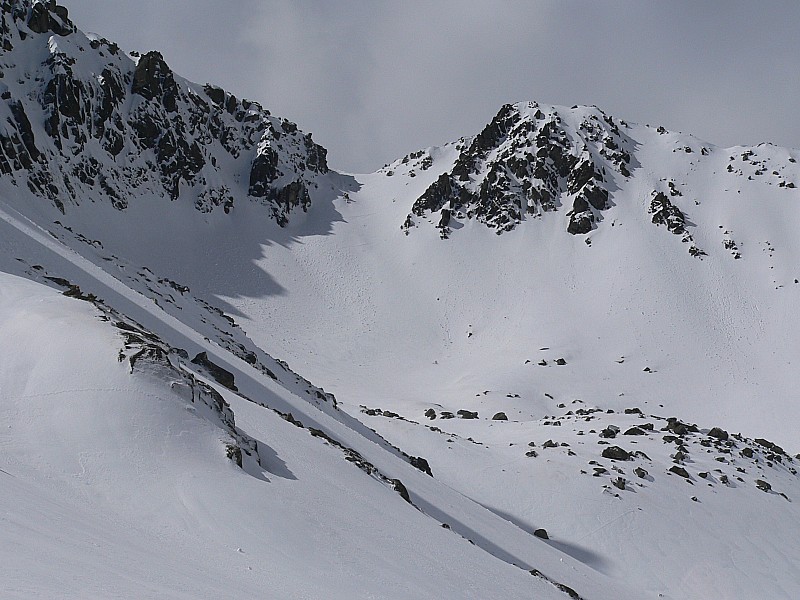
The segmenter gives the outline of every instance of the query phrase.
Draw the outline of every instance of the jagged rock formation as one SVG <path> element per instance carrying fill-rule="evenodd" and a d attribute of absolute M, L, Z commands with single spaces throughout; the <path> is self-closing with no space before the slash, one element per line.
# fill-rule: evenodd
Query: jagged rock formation
<path fill-rule="evenodd" d="M 575 108 L 566 116 L 531 102 L 504 106 L 488 126 L 467 145 L 463 146 L 452 169 L 442 174 L 416 201 L 403 227 L 406 231 L 414 225 L 414 218 L 437 212 L 441 215 L 438 224 L 442 238 L 448 237 L 452 219 L 477 219 L 501 233 L 512 229 L 523 220 L 557 210 L 562 204 L 571 203 L 566 230 L 572 234 L 584 234 L 592 230 L 610 204 L 610 193 L 614 188 L 612 171 L 622 177 L 630 176 L 632 143 L 610 116 L 595 108 Z"/>
<path fill-rule="evenodd" d="M 50 0 L 0 0 L 0 174 L 40 196 L 49 198 L 62 212 L 85 197 L 103 198 L 122 211 L 135 198 L 148 194 L 173 200 L 188 198 L 201 212 L 209 212 L 220 206 L 228 213 L 238 199 L 247 197 L 268 207 L 272 218 L 284 226 L 294 208 L 307 209 L 317 176 L 327 172 L 326 151 L 291 123 L 273 116 L 257 103 L 240 99 L 216 86 L 197 86 L 175 75 L 158 52 L 126 55 L 112 41 L 84 36 L 70 21 L 67 9 Z"/>

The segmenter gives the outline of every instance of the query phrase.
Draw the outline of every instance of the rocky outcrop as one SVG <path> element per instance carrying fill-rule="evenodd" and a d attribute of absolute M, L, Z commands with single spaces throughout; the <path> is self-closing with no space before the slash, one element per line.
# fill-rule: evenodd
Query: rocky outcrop
<path fill-rule="evenodd" d="M 415 219 L 440 214 L 437 226 L 443 239 L 451 234 L 451 221 L 476 219 L 501 233 L 512 229 L 524 219 L 540 217 L 544 213 L 556 211 L 562 204 L 569 203 L 567 232 L 581 235 L 592 230 L 610 204 L 611 169 L 624 178 L 630 175 L 631 153 L 626 149 L 631 143 L 611 118 L 596 109 L 573 109 L 563 116 L 556 108 L 544 109 L 535 103 L 504 105 L 488 126 L 468 144 L 463 145 L 452 169 L 442 174 L 416 201 L 402 228 L 407 231 L 415 225 Z"/>
<path fill-rule="evenodd" d="M 652 223 L 665 226 L 672 234 L 681 235 L 685 233 L 685 216 L 669 199 L 663 192 L 654 192 L 653 197 L 650 204 L 649 211 L 652 215 Z"/>
<path fill-rule="evenodd" d="M 0 172 L 14 183 L 50 200 L 63 212 L 86 199 L 107 201 L 122 211 L 139 196 L 147 195 L 186 201 L 205 213 L 220 207 L 228 213 L 246 199 L 266 206 L 269 217 L 284 226 L 294 210 L 308 211 L 319 176 L 327 172 L 326 151 L 292 123 L 275 117 L 257 103 L 240 99 L 216 86 L 197 86 L 174 73 L 159 52 L 125 55 L 112 41 L 84 36 L 69 20 L 67 10 L 52 0 L 2 0 L 0 67 Z"/>

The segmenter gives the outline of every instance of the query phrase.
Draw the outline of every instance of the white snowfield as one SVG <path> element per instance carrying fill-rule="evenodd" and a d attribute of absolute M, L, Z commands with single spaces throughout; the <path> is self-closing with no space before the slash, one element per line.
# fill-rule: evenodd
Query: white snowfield
<path fill-rule="evenodd" d="M 258 439 L 264 470 L 247 474 L 225 457 L 226 434 L 198 415 L 192 402 L 174 390 L 178 382 L 145 372 L 132 374 L 127 361 L 117 360 L 124 341 L 90 304 L 64 297 L 39 284 L 5 274 L 0 277 L 0 414 L 3 494 L 0 501 L 4 598 L 202 598 L 237 597 L 304 598 L 355 598 L 528 597 L 531 593 L 556 598 L 561 595 L 553 586 L 486 553 L 403 501 L 395 492 L 344 460 L 340 451 L 260 406 L 230 396 L 240 427 Z M 422 507 L 428 495 L 437 503 L 452 496 L 441 508 L 430 506 L 437 516 L 448 510 L 466 526 L 501 534 L 504 523 L 485 510 L 395 459 L 389 464 L 410 483 L 420 480 L 420 496 L 412 496 Z M 508 549 L 524 551 L 519 560 L 533 561 L 543 543 L 518 534 L 505 524 L 518 539 Z M 551 567 L 565 570 L 551 550 Z M 437 487 L 446 490 L 442 499 L 435 496 Z"/>
<path fill-rule="evenodd" d="M 20 105 L 30 112 L 29 132 L 54 162 L 32 161 L 39 174 L 57 166 L 59 183 L 86 159 L 120 191 L 131 192 L 124 177 L 143 177 L 139 192 L 114 208 L 96 173 L 79 175 L 71 194 L 62 189 L 64 211 L 26 189 L 31 173 L 10 159 L 13 176 L 0 177 L 0 598 L 421 598 L 638 600 L 650 598 L 789 599 L 800 598 L 800 401 L 800 209 L 800 151 L 770 146 L 719 148 L 690 136 L 608 118 L 598 108 L 515 104 L 480 135 L 412 154 L 370 175 L 324 172 L 324 153 L 293 125 L 219 90 L 176 79 L 182 95 L 216 104 L 232 148 L 204 130 L 202 118 L 120 94 L 119 119 L 141 105 L 188 122 L 208 161 L 189 178 L 177 179 L 177 198 L 170 201 L 153 152 L 127 137 L 119 161 L 85 131 L 47 132 L 41 93 L 53 65 L 102 84 L 96 72 L 110 64 L 131 79 L 136 64 L 110 46 L 76 32 L 37 38 L 20 24 L 10 37 L 21 60 L 8 62 L 0 109 L 17 161 L 26 156 Z M 283 195 L 247 198 L 254 157 L 271 155 Z M 312 203 L 287 195 L 300 170 Z M 237 145 L 251 128 L 264 143 Z M 580 213 L 588 233 L 568 234 Z"/>
<path fill-rule="evenodd" d="M 565 597 L 565 591 L 528 572 L 533 569 L 587 598 L 795 598 L 800 561 L 797 460 L 776 455 L 747 438 L 767 437 L 794 454 L 797 411 L 793 398 L 796 321 L 789 317 L 797 302 L 794 191 L 779 189 L 772 198 L 734 205 L 705 184 L 682 185 L 684 198 L 704 198 L 689 214 L 695 242 L 708 253 L 702 260 L 689 256 L 681 240 L 649 222 L 645 204 L 656 176 L 635 173 L 590 239 L 565 233 L 562 213 L 546 214 L 499 236 L 479 223 L 467 222 L 446 241 L 422 224 L 405 236 L 399 227 L 415 197 L 453 161 L 452 147 L 431 151 L 434 166 L 412 178 L 401 171 L 330 179 L 349 193 L 282 228 L 258 221 L 257 206 L 203 216 L 189 206 L 145 199 L 121 213 L 101 203 L 82 205 L 61 216 L 26 194 L 6 195 L 0 209 L 2 269 L 53 285 L 44 275 L 66 279 L 192 356 L 201 351 L 234 374 L 240 396 L 209 380 L 230 403 L 239 429 L 257 441 L 262 468 L 250 460 L 243 471 L 225 456 L 229 433 L 199 415 L 161 372 L 133 371 L 117 358 L 125 340 L 91 305 L 9 274 L 2 277 L 2 494 L 4 595 L 10 597 L 141 597 L 410 598 Z M 280 369 L 277 382 L 230 353 L 198 297 L 224 308 L 242 325 L 230 334 L 285 359 L 312 382 L 336 393 L 342 411 L 312 400 L 307 383 Z M 368 476 L 325 438 L 308 434 L 318 429 L 371 464 L 387 479 L 401 479 L 416 510 L 379 475 Z M 679 441 L 663 442 L 665 417 L 674 416 L 700 428 Z M 368 427 L 408 454 L 427 458 L 434 478 L 414 469 Z M 713 425 L 744 435 L 730 447 L 704 444 Z M 161 277 L 187 285 L 192 292 L 165 302 Z M 610 444 L 645 455 L 618 462 L 600 456 Z M 642 143 L 638 160 L 662 161 L 673 157 Z M 734 236 L 743 256 L 736 260 L 720 240 Z M 477 411 L 478 419 L 441 419 L 460 410 Z M 643 435 L 623 435 L 630 427 L 650 423 Z M 610 425 L 621 430 L 612 440 L 598 435 Z M 298 428 L 276 414 L 276 409 L 305 425 Z M 536 528 L 547 529 L 549 541 L 531 535 Z M 668 472 L 680 463 L 690 477 Z M 677 171 L 685 156 L 662 168 Z M 490 420 L 502 410 L 509 421 Z"/>

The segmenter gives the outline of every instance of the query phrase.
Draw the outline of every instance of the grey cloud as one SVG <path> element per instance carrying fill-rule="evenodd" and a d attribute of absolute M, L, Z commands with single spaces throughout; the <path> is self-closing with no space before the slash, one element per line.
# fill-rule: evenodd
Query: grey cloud
<path fill-rule="evenodd" d="M 458 0 L 384 2 L 376 0 L 305 1 L 277 0 L 138 0 L 63 0 L 79 26 L 118 41 L 125 49 L 160 49 L 173 68 L 191 80 L 216 82 L 237 94 L 257 100 L 275 113 L 295 121 L 329 149 L 332 166 L 352 171 L 369 171 L 408 152 L 476 133 L 504 103 L 530 99 L 553 104 L 595 104 L 617 117 L 685 131 L 720 145 L 752 144 L 767 140 L 786 146 L 800 146 L 800 123 L 792 110 L 800 89 L 794 63 L 800 52 L 800 38 L 793 29 L 800 20 L 800 4 L 784 1 L 754 3 L 734 0 L 657 2 L 646 0 L 596 2 L 580 1 L 508 0 L 489 2 Z"/>

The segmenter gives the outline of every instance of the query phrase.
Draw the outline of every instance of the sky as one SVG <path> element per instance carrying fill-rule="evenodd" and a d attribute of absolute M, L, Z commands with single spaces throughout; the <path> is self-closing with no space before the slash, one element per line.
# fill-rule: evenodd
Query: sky
<path fill-rule="evenodd" d="M 719 146 L 769 143 L 800 148 L 800 123 L 795 106 L 800 96 L 796 65 L 800 50 L 800 4 L 794 0 L 702 0 L 673 1 L 639 0 L 429 0 L 234 0 L 61 0 L 78 27 L 117 42 L 126 50 L 160 50 L 173 70 L 192 81 L 216 83 L 238 96 L 256 100 L 275 114 L 293 120 L 327 149 L 331 167 L 350 172 L 370 172 L 412 151 L 478 133 L 504 103 L 533 100 L 546 104 L 594 104 L 615 117 L 693 134 Z"/>

